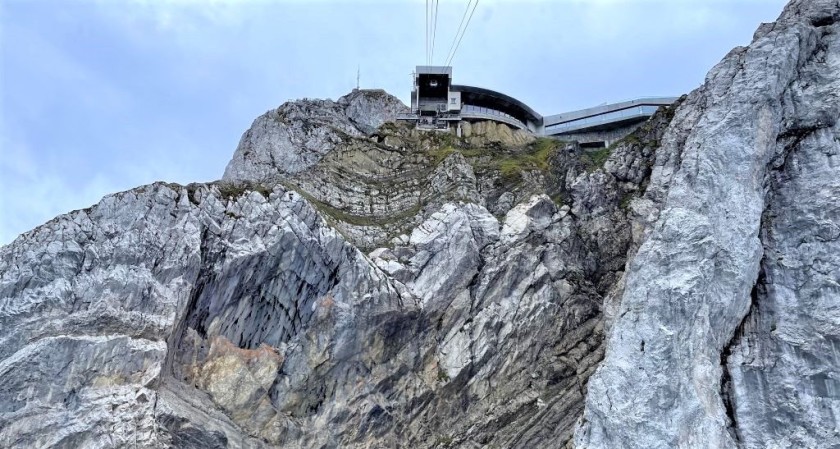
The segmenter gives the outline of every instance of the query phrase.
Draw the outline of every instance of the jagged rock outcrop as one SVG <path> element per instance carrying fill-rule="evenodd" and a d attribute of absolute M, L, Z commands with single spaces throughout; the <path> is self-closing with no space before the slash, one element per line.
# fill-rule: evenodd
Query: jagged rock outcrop
<path fill-rule="evenodd" d="M 413 309 L 413 302 L 368 262 L 364 255 L 341 239 L 298 194 L 277 189 L 266 197 L 254 191 L 235 198 L 213 186 L 182 187 L 157 184 L 108 197 L 91 209 L 64 215 L 22 237 L 26 245 L 14 244 L 4 248 L 0 262 L 0 293 L 3 297 L 0 392 L 0 444 L 4 447 L 168 447 L 258 447 L 281 431 L 283 423 L 266 396 L 277 377 L 280 364 L 297 377 L 284 382 L 293 386 L 327 356 L 322 344 L 286 346 L 307 338 L 330 342 L 330 353 L 339 358 L 356 352 L 362 341 L 341 338 L 340 333 L 364 328 L 354 322 L 364 313 L 375 327 L 390 323 L 375 316 Z M 182 382 L 191 382 L 203 392 L 184 387 Z"/>
<path fill-rule="evenodd" d="M 709 73 L 705 85 L 691 94 L 680 107 L 663 139 L 648 192 L 656 193 L 662 203 L 651 217 L 644 241 L 631 261 L 608 338 L 606 358 L 589 382 L 586 412 L 575 441 L 582 448 L 806 447 L 826 448 L 840 445 L 837 413 L 840 397 L 835 387 L 840 364 L 835 348 L 840 337 L 839 289 L 840 177 L 840 4 L 836 0 L 792 1 L 776 23 L 761 26 L 749 48 L 736 48 Z"/>
<path fill-rule="evenodd" d="M 91 208 L 62 215 L 0 249 L 0 447 L 292 448 L 296 449 L 367 448 L 833 447 L 837 445 L 837 362 L 840 217 L 840 174 L 838 1 L 793 1 L 776 24 L 761 26 L 751 47 L 734 51 L 712 70 L 704 86 L 658 114 L 628 138 L 607 149 L 591 150 L 491 124 L 463 125 L 464 136 L 423 132 L 388 122 L 405 107 L 382 91 L 356 91 L 336 101 L 306 100 L 288 103 L 258 118 L 244 136 L 220 182 L 184 186 L 160 183 L 109 196 Z"/>
<path fill-rule="evenodd" d="M 229 181 L 264 181 L 276 179 L 278 175 L 299 173 L 316 163 L 326 154 L 347 142 L 350 137 L 358 137 L 371 133 L 383 123 L 394 120 L 399 113 L 407 112 L 407 108 L 395 97 L 380 90 L 357 90 L 335 101 L 329 100 L 304 100 L 287 103 L 258 117 L 247 132 L 243 135 L 231 161 L 226 168 L 223 179 Z"/>

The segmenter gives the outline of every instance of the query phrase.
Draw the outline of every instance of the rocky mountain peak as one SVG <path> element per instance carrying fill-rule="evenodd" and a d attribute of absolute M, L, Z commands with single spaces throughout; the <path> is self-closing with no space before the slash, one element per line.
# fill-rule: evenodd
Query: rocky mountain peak
<path fill-rule="evenodd" d="M 221 181 L 186 185 L 157 183 L 110 195 L 90 208 L 61 215 L 0 248 L 0 447 L 73 448 L 300 449 L 406 447 L 425 449 L 530 448 L 838 448 L 840 295 L 840 1 L 793 0 L 776 23 L 760 26 L 750 47 L 735 49 L 710 71 L 703 86 L 659 112 L 633 134 L 605 149 L 590 149 L 485 122 L 463 127 L 464 136 L 422 131 L 389 120 L 406 107 L 382 91 L 355 91 L 341 99 L 292 101 L 259 117 L 244 135 Z"/>
<path fill-rule="evenodd" d="M 368 135 L 385 122 L 393 121 L 400 112 L 407 112 L 408 108 L 395 97 L 381 90 L 357 89 L 335 101 L 329 100 L 307 99 L 288 102 L 258 117 L 243 135 L 231 161 L 225 169 L 223 181 L 263 181 L 300 172 L 316 163 L 326 154 L 346 141 L 348 137 L 358 137 Z"/>

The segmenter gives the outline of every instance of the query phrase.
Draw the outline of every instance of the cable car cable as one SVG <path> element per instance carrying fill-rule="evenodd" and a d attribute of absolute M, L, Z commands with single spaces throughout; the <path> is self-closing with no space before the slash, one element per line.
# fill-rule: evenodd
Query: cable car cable
<path fill-rule="evenodd" d="M 473 1 L 474 0 L 469 0 L 455 35 L 451 44 L 450 49 L 447 55 L 446 61 L 449 61 L 457 41 L 462 29 L 464 22 L 467 17 L 467 13 L 470 11 L 470 7 Z"/>
<path fill-rule="evenodd" d="M 430 65 L 434 58 L 434 51 L 436 35 L 436 30 L 437 20 L 439 5 L 439 0 L 434 0 L 434 11 L 433 28 L 431 45 L 430 60 Z"/>
<path fill-rule="evenodd" d="M 462 39 L 465 34 L 474 12 L 478 4 L 479 0 L 476 0 L 472 10 L 467 21 L 463 31 L 455 47 L 455 48 L 445 65 L 448 66 L 456 53 Z"/>
<path fill-rule="evenodd" d="M 428 8 L 429 0 L 426 0 L 425 5 L 425 15 L 426 19 L 425 26 L 425 60 L 428 65 L 428 35 L 429 25 L 428 27 L 429 12 Z"/>

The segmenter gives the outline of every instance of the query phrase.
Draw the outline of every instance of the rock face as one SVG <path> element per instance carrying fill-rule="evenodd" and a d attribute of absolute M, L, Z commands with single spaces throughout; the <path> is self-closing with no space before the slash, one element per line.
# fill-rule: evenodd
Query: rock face
<path fill-rule="evenodd" d="M 840 124 L 840 3 L 795 0 L 776 23 L 761 26 L 751 47 L 733 50 L 709 75 L 706 84 L 609 149 L 594 151 L 485 123 L 466 126 L 463 139 L 386 122 L 405 107 L 381 91 L 357 91 L 336 101 L 306 100 L 289 103 L 258 118 L 245 134 L 221 182 L 183 186 L 160 183 L 109 196 L 91 208 L 62 215 L 0 249 L 0 447 L 73 448 L 397 448 L 840 447 L 837 341 L 840 330 Z"/>
<path fill-rule="evenodd" d="M 393 121 L 400 112 L 407 112 L 407 108 L 395 97 L 380 90 L 357 90 L 335 101 L 328 100 L 305 100 L 287 103 L 258 117 L 243 136 L 222 178 L 229 181 L 263 181 L 274 180 L 280 175 L 299 173 L 319 161 L 324 155 L 348 142 L 350 137 L 359 137 L 370 133 L 387 121 Z"/>
<path fill-rule="evenodd" d="M 661 204 L 636 256 L 629 262 L 623 292 L 608 336 L 606 358 L 590 381 L 583 424 L 576 434 L 579 448 L 797 447 L 840 447 L 840 392 L 836 389 L 840 364 L 836 350 L 840 333 L 840 128 L 840 4 L 836 0 L 791 2 L 777 22 L 760 27 L 750 47 L 736 49 L 711 71 L 704 86 L 691 94 L 678 110 L 663 139 L 648 192 L 660 192 Z"/>
<path fill-rule="evenodd" d="M 394 286 L 368 263 L 367 259 L 324 225 L 316 213 L 299 195 L 277 189 L 266 198 L 255 192 L 226 200 L 216 187 L 178 187 L 156 184 L 106 198 L 92 209 L 62 216 L 23 237 L 27 245 L 13 244 L 2 253 L 2 378 L 0 446 L 9 447 L 130 447 L 137 443 L 145 446 L 226 447 L 236 435 L 236 447 L 257 447 L 262 444 L 248 435 L 260 437 L 279 428 L 266 397 L 284 357 L 295 361 L 296 351 L 285 346 L 300 334 L 304 323 L 313 328 L 319 321 L 331 321 L 329 333 L 342 332 L 342 325 L 356 330 L 353 315 L 364 311 L 366 303 L 376 303 L 378 311 L 411 309 Z M 199 395 L 185 394 L 181 382 L 187 379 L 207 393 Z M 244 405 L 260 411 L 259 416 L 241 415 Z M 333 347 L 339 354 L 353 349 Z M 324 351 L 316 346 L 308 346 L 307 351 Z M 236 424 L 248 429 L 231 431 Z"/>
<path fill-rule="evenodd" d="M 299 173 L 271 174 L 278 180 L 179 185 L 155 184 L 108 197 L 92 208 L 64 215 L 24 235 L 0 252 L 1 334 L 0 445 L 16 447 L 328 447 L 526 447 L 570 444 L 575 422 L 582 412 L 585 382 L 602 356 L 602 302 L 624 265 L 624 254 L 632 237 L 621 202 L 639 194 L 655 148 L 638 140 L 618 146 L 612 154 L 623 162 L 602 169 L 576 145 L 519 135 L 521 147 L 504 145 L 498 126 L 476 126 L 469 138 L 419 133 L 404 126 L 384 125 L 372 134 L 352 137 Z M 645 128 L 653 141 L 667 124 L 667 113 Z M 574 215 L 570 203 L 588 204 Z M 346 117 L 324 126 L 336 130 Z M 310 103 L 283 106 L 288 111 Z"/>

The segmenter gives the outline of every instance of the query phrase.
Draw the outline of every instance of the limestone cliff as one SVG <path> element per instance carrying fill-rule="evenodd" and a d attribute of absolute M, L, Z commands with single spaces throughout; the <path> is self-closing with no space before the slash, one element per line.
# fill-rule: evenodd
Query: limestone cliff
<path fill-rule="evenodd" d="M 236 151 L 225 171 L 223 179 L 230 181 L 266 181 L 275 180 L 281 175 L 298 173 L 310 167 L 331 151 L 346 144 L 350 138 L 363 136 L 373 131 L 385 122 L 393 121 L 399 113 L 409 110 L 398 99 L 380 90 L 356 90 L 336 101 L 326 100 L 305 100 L 287 103 L 275 110 L 269 111 L 256 119 L 249 130 L 244 134 Z"/>
<path fill-rule="evenodd" d="M 265 113 L 246 131 L 220 182 L 184 185 L 157 183 L 109 196 L 91 208 L 62 215 L 0 248 L 0 448 L 400 448 L 833 447 L 840 446 L 837 342 L 840 331 L 840 124 L 840 4 L 837 0 L 793 1 L 775 24 L 761 25 L 751 46 L 735 50 L 710 72 L 705 84 L 613 147 L 594 151 L 487 122 L 464 127 L 464 136 L 418 131 L 389 121 L 405 107 L 382 91 L 356 91 L 336 101 L 302 99 Z"/>
<path fill-rule="evenodd" d="M 838 375 L 840 364 L 836 348 L 840 340 L 840 99 L 840 3 L 836 0 L 791 1 L 777 22 L 760 26 L 750 47 L 735 49 L 709 73 L 705 85 L 686 98 L 663 137 L 648 192 L 659 197 L 658 211 L 651 216 L 644 241 L 629 264 L 608 337 L 606 358 L 589 382 L 586 411 L 576 439 L 580 448 L 796 447 L 825 448 L 840 446 Z"/>

